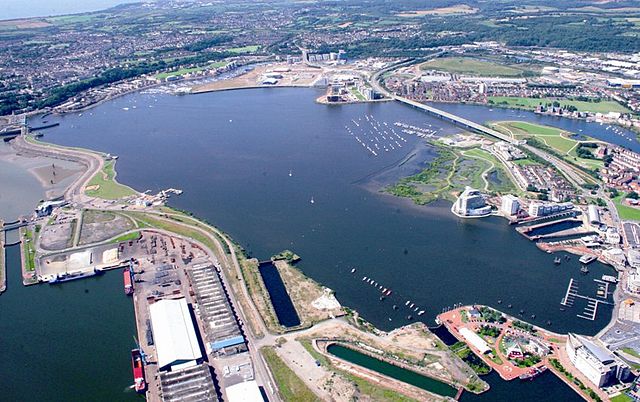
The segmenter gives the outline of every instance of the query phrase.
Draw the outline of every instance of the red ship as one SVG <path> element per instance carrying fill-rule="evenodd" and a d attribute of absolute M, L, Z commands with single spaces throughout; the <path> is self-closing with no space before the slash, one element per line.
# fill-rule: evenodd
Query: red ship
<path fill-rule="evenodd" d="M 141 353 L 139 349 L 133 349 L 131 352 L 132 359 L 132 363 L 134 382 L 134 386 L 137 393 L 146 393 L 147 384 L 145 379 L 144 366 Z"/>
<path fill-rule="evenodd" d="M 123 271 L 124 283 L 124 291 L 126 295 L 132 295 L 134 291 L 133 283 L 132 281 L 132 277 L 129 269 L 124 269 Z"/>

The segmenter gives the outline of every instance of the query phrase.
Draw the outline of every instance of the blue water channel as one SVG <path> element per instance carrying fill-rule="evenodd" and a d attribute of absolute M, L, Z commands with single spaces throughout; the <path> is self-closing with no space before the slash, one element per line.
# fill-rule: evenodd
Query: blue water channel
<path fill-rule="evenodd" d="M 286 327 L 294 327 L 300 325 L 300 320 L 290 297 L 280 275 L 278 270 L 271 261 L 260 263 L 259 268 L 260 273 L 267 289 L 279 323 Z"/>

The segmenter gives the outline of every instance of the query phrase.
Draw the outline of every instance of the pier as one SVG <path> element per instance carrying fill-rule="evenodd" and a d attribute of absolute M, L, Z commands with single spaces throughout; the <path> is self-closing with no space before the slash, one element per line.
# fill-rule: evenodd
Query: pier
<path fill-rule="evenodd" d="M 564 298 L 562 299 L 561 304 L 565 306 L 569 307 L 573 306 L 573 302 L 575 299 L 575 295 L 577 295 L 577 285 L 574 285 L 574 280 L 575 279 L 571 278 Z"/>
<path fill-rule="evenodd" d="M 578 318 L 594 321 L 597 315 L 598 305 L 603 304 L 613 305 L 613 303 L 604 300 L 582 295 L 578 293 L 578 288 L 573 278 L 571 278 L 565 295 L 560 304 L 567 307 L 572 307 L 576 298 L 587 300 L 587 305 L 582 313 L 577 314 Z M 604 290 L 604 296 L 597 296 L 605 299 L 608 295 L 608 283 L 596 279 L 595 282 L 607 284 Z"/>

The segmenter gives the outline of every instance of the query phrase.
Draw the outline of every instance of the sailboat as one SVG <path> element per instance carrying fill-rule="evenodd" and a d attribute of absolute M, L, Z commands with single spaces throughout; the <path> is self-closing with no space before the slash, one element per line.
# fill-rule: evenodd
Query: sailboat
<path fill-rule="evenodd" d="M 315 203 L 314 199 L 315 198 L 311 197 L 310 203 L 313 204 Z"/>
<path fill-rule="evenodd" d="M 290 170 L 289 173 L 289 177 L 292 177 L 292 170 Z"/>

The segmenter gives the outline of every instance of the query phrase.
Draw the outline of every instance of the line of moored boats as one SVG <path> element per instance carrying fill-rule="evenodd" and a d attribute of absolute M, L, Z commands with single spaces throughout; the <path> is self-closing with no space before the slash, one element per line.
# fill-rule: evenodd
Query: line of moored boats
<path fill-rule="evenodd" d="M 393 291 L 390 289 L 379 283 L 372 278 L 363 275 L 361 281 L 367 284 L 372 286 L 381 292 L 379 299 L 381 301 L 392 295 Z M 410 300 L 406 300 L 404 306 L 409 309 L 411 313 L 416 313 L 418 317 L 421 316 L 426 312 Z M 391 307 L 395 310 L 399 310 L 399 306 L 395 304 Z M 414 316 L 410 314 L 407 317 L 408 320 L 412 320 Z M 352 268 L 351 273 L 354 274 L 356 273 L 356 268 Z M 391 320 L 391 318 L 388 319 Z"/>
<path fill-rule="evenodd" d="M 359 144 L 374 156 L 378 156 L 382 152 L 390 152 L 402 148 L 402 143 L 408 142 L 405 138 L 399 134 L 390 126 L 385 122 L 380 123 L 371 115 L 364 114 L 364 118 L 352 119 L 353 127 L 346 125 L 345 128 L 348 134 L 354 137 Z"/>

